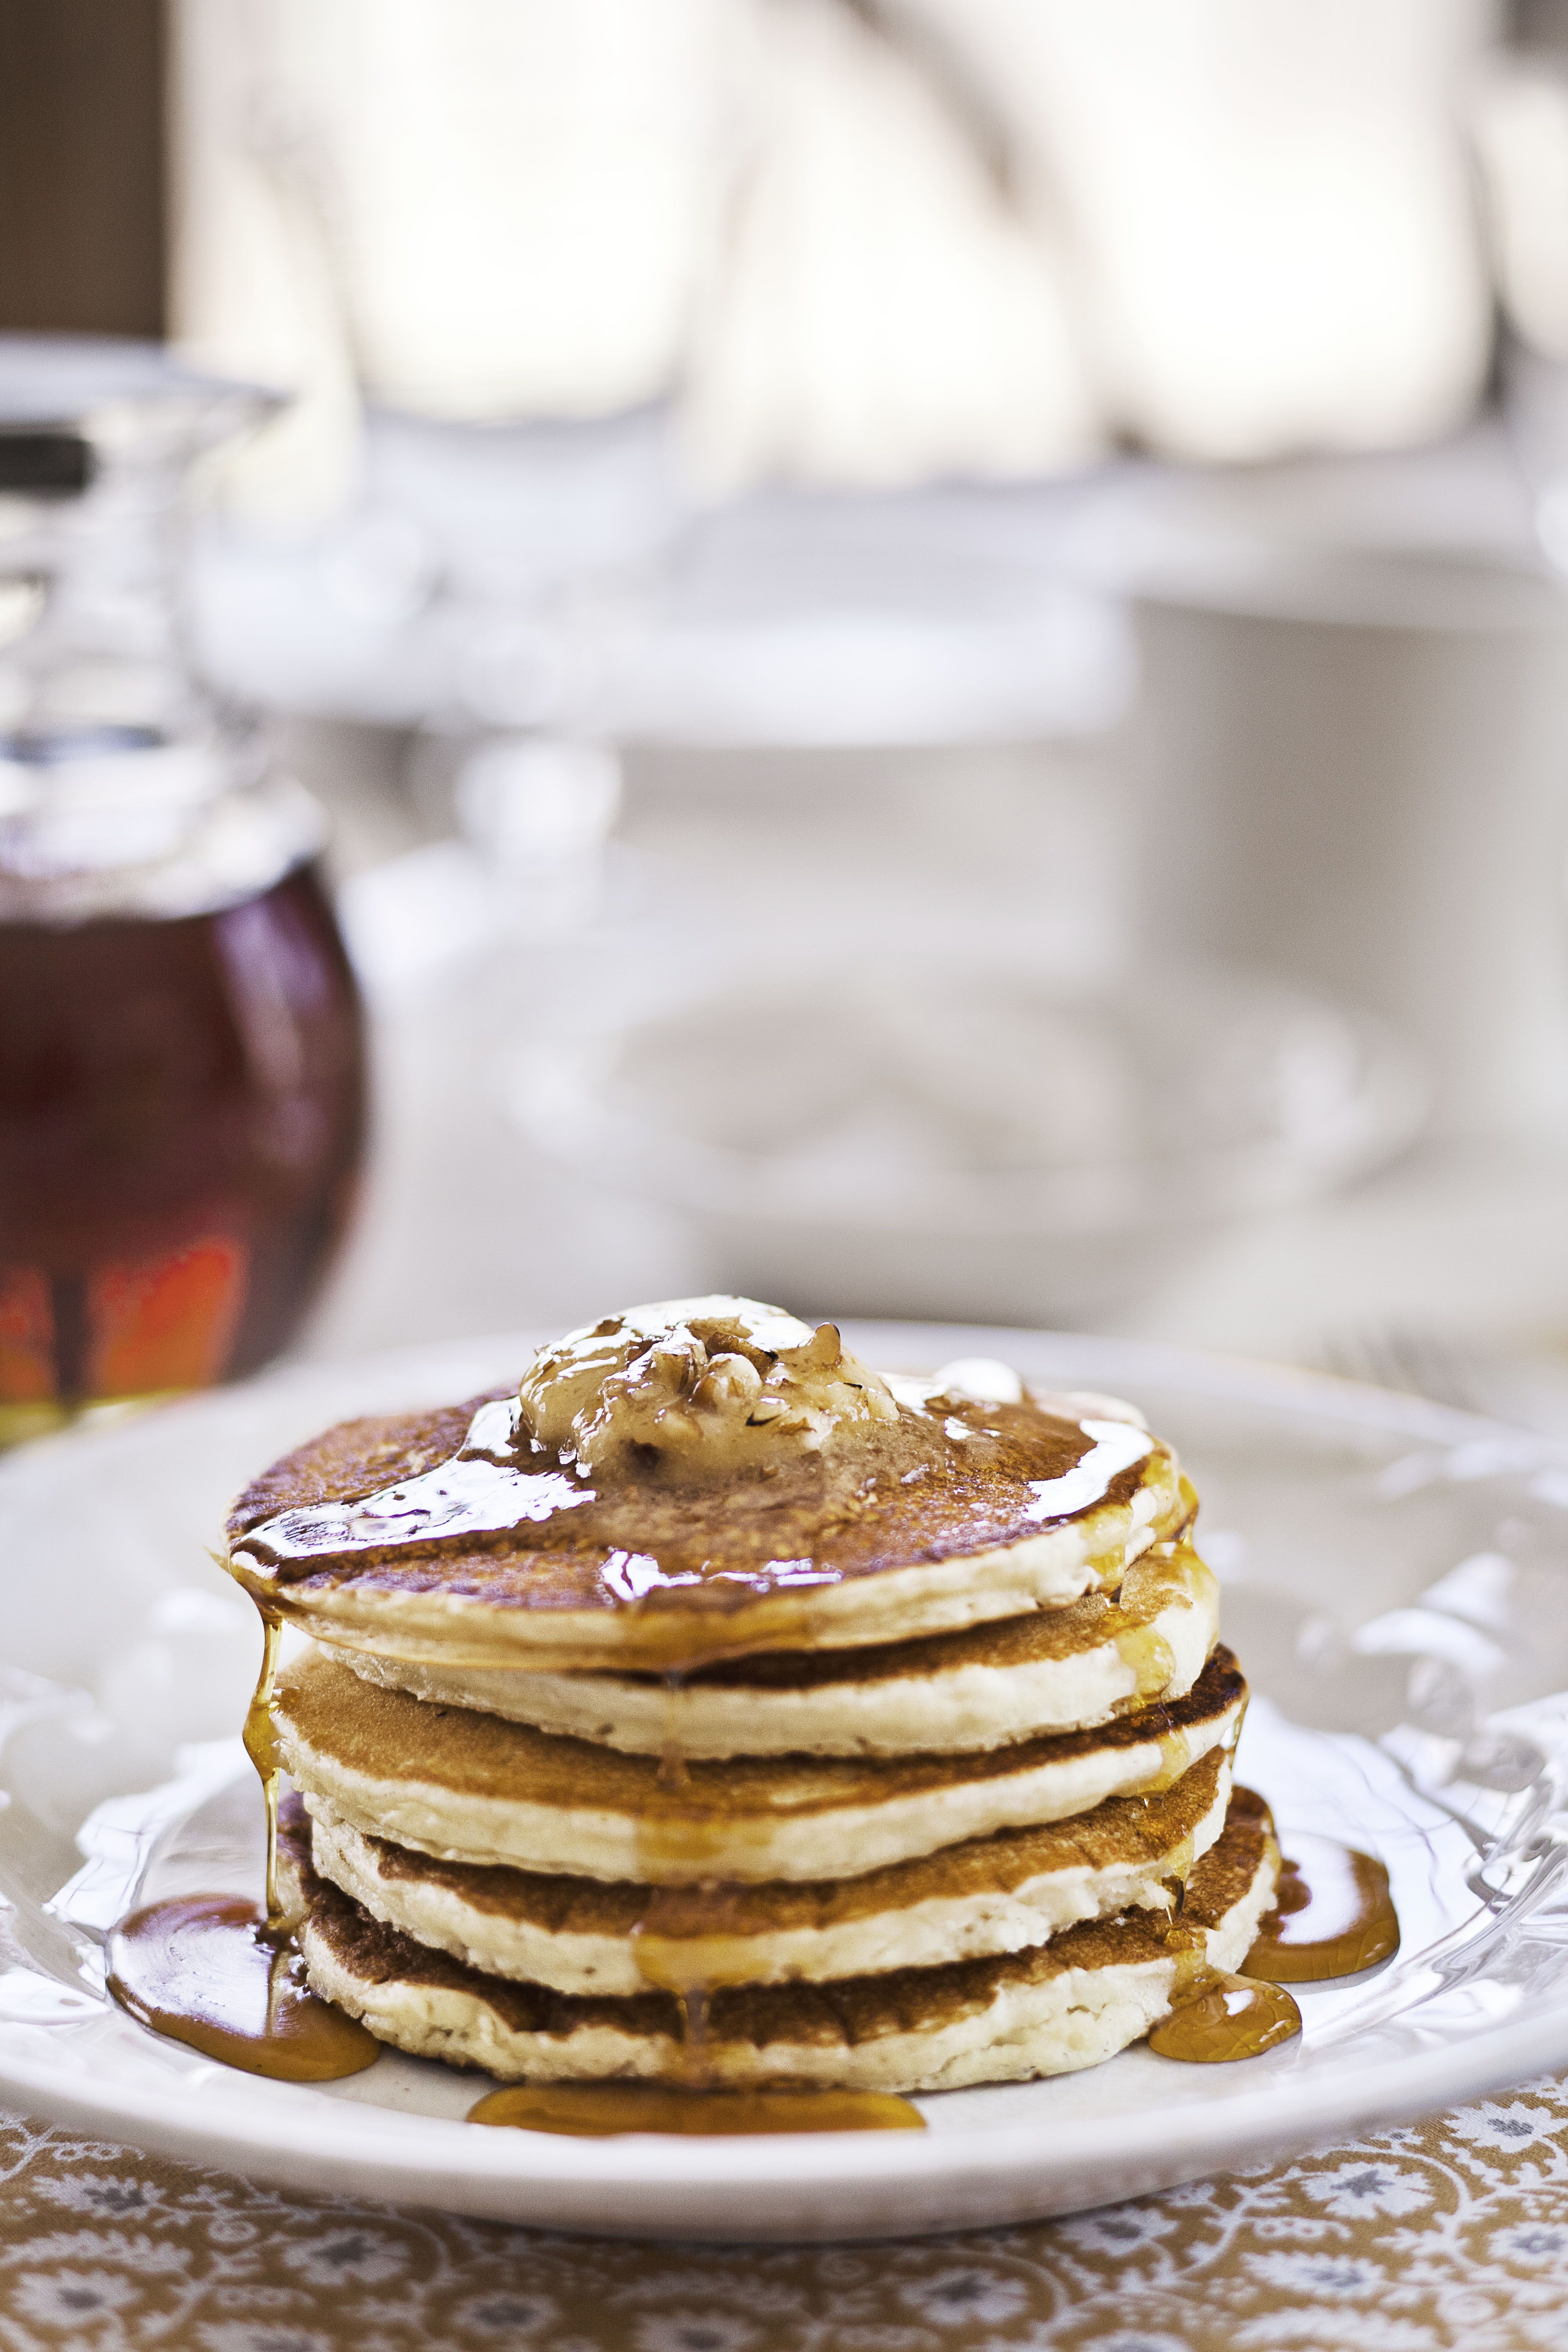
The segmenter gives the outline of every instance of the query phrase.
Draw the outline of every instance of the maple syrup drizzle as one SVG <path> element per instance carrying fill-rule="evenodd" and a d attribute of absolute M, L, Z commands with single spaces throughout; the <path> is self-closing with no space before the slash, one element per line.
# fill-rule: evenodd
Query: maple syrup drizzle
<path fill-rule="evenodd" d="M 680 2020 L 680 2096 L 709 2093 L 712 2082 L 708 2037 L 709 2004 L 713 1984 L 710 1952 L 689 1931 L 723 1901 L 716 1880 L 676 1885 L 657 1883 L 675 1872 L 689 1883 L 694 1866 L 715 1852 L 722 1832 L 693 1791 L 683 1740 L 679 1702 L 686 1674 L 677 1668 L 665 1674 L 663 1733 L 653 1803 L 638 1823 L 637 1844 L 646 1876 L 653 1881 L 648 1907 L 632 1932 L 632 1952 L 639 1972 L 649 1985 L 674 1994 Z"/>
<path fill-rule="evenodd" d="M 1167 1874 L 1163 1883 L 1170 1902 L 1173 1918 L 1180 1920 L 1184 1910 L 1187 1881 L 1194 1864 L 1196 1833 L 1191 1831 L 1173 1847 L 1167 1858 Z"/>
<path fill-rule="evenodd" d="M 1386 1960 L 1399 1948 L 1400 1931 L 1385 1867 L 1372 1856 L 1322 1837 L 1300 1836 L 1292 1841 L 1294 1850 L 1282 1865 L 1275 1908 L 1264 1917 L 1244 1964 L 1247 1975 L 1277 1984 L 1317 1981 L 1360 1973 Z"/>
<path fill-rule="evenodd" d="M 884 2094 L 813 2090 L 742 2091 L 634 2083 L 516 2085 L 487 2094 L 468 2111 L 468 2122 L 584 2137 L 640 2133 L 717 2136 L 925 2129 L 925 2118 L 910 2100 Z"/>
<path fill-rule="evenodd" d="M 744 1933 L 740 1910 L 749 1889 L 710 1880 L 694 1885 L 653 1888 L 642 1917 L 632 1932 L 634 1956 L 640 1973 L 649 1985 L 679 1995 L 764 1980 L 756 1938 Z"/>
<path fill-rule="evenodd" d="M 192 1895 L 146 1906 L 120 1923 L 110 1939 L 108 1986 L 114 1998 L 142 2023 L 223 2063 L 275 2079 L 307 2083 L 340 2079 L 366 2070 L 380 2055 L 382 2045 L 362 2024 L 310 1990 L 288 1928 L 278 1872 L 278 1804 L 281 1760 L 271 1707 L 282 1629 L 277 1612 L 262 1608 L 263 1644 L 260 1675 L 244 1722 L 244 1745 L 261 1783 L 268 1821 L 265 1909 L 236 1895 Z"/>
<path fill-rule="evenodd" d="M 711 2087 L 712 2063 L 709 2047 L 709 2015 L 710 1990 L 706 1982 L 695 1982 L 677 1996 L 681 2021 L 681 2074 L 684 2086 L 692 2091 L 705 2091 Z"/>
<path fill-rule="evenodd" d="M 658 1777 L 661 1788 L 685 1788 L 689 1779 L 681 1735 L 680 1699 L 686 1681 L 685 1670 L 675 1668 L 665 1673 L 662 1678 L 663 1701 L 660 1758 Z"/>
<path fill-rule="evenodd" d="M 1141 1705 L 1156 1700 L 1169 1690 L 1176 1675 L 1176 1655 L 1170 1640 L 1159 1630 L 1158 1617 L 1173 1600 L 1186 1601 L 1193 1589 L 1190 1580 L 1193 1568 L 1200 1571 L 1199 1589 L 1209 1571 L 1191 1548 L 1189 1527 L 1184 1526 L 1173 1535 L 1157 1544 L 1140 1564 L 1155 1577 L 1152 1592 L 1146 1584 L 1138 1605 L 1148 1611 L 1148 1617 L 1122 1622 L 1111 1634 L 1112 1644 L 1134 1677 L 1131 1696 Z M 1184 1504 L 1192 1493 L 1184 1479 L 1182 1487 Z M 1125 1611 L 1128 1597 L 1124 1590 L 1119 1596 L 1120 1606 Z M 1159 1576 L 1160 1565 L 1166 1567 L 1166 1576 Z"/>
<path fill-rule="evenodd" d="M 701 1865 L 732 1850 L 737 1825 L 705 1807 L 689 1772 L 679 1699 L 686 1676 L 679 1669 L 664 1675 L 666 1699 L 660 1762 L 651 1803 L 637 1823 L 638 1865 L 650 1886 L 649 1900 L 630 1937 L 637 1967 L 647 1985 L 675 1995 L 680 2021 L 679 2079 L 676 2084 L 538 2086 L 498 2093 L 480 2102 L 469 2119 L 593 2135 L 637 2130 L 733 2135 L 787 2131 L 925 2127 L 918 2110 L 903 2100 L 885 2095 L 807 2091 L 742 2092 L 717 2087 L 709 2029 L 711 1995 L 718 1987 L 761 1981 L 766 1959 L 756 1940 L 741 1933 L 740 1907 L 748 1888 L 701 1874 Z"/>
<path fill-rule="evenodd" d="M 616 2083 L 520 2085 L 488 2094 L 468 2112 L 471 2122 L 587 2137 L 638 2132 L 718 2136 L 885 2129 L 925 2129 L 924 2118 L 911 2102 L 891 2095 L 818 2090 L 759 2091 L 718 2086 L 709 2032 L 710 1996 L 719 1986 L 756 1982 L 764 1973 L 757 1943 L 736 1933 L 744 1887 L 695 1875 L 701 1863 L 732 1846 L 736 1824 L 717 1820 L 702 1804 L 689 1777 L 677 1699 L 685 1676 L 675 1671 L 664 1676 L 666 1698 L 661 1754 L 653 1801 L 637 1824 L 638 1864 L 652 1884 L 648 1903 L 630 1938 L 636 1963 L 646 1983 L 676 1996 L 680 2021 L 679 2081 L 671 2084 Z"/>
<path fill-rule="evenodd" d="M 1170 1727 L 1167 1720 L 1167 1727 L 1155 1735 L 1160 1762 L 1150 1779 L 1137 1785 L 1140 1795 L 1165 1794 L 1183 1778 L 1194 1760 L 1191 1741 L 1184 1727 Z"/>
<path fill-rule="evenodd" d="M 263 1651 L 257 1685 L 247 1708 L 243 1729 L 243 1744 L 261 1782 L 266 1815 L 266 1864 L 265 1885 L 266 1927 L 269 1935 L 281 1936 L 284 1932 L 284 1914 L 279 1894 L 278 1873 L 278 1812 L 281 1758 L 271 1708 L 281 1639 L 281 1619 L 277 1612 L 258 1604 L 263 1629 Z"/>

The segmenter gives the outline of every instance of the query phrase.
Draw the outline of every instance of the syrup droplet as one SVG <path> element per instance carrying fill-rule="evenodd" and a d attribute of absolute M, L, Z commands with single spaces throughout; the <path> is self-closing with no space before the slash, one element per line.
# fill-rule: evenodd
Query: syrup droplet
<path fill-rule="evenodd" d="M 695 1885 L 654 1888 L 642 1917 L 632 1932 L 632 1949 L 638 1970 L 647 1984 L 679 1996 L 694 1990 L 742 1985 L 767 1979 L 767 1956 L 756 1933 L 745 1933 L 743 1907 L 749 1888 L 708 1881 Z"/>
<path fill-rule="evenodd" d="M 1168 1690 L 1175 1675 L 1175 1654 L 1169 1641 L 1151 1623 L 1126 1624 L 1114 1634 L 1114 1647 L 1134 1677 L 1134 1696 L 1141 1700 L 1149 1700 Z"/>
<path fill-rule="evenodd" d="M 1302 2019 L 1292 1995 L 1277 1985 L 1254 1981 L 1245 1977 L 1212 1970 L 1205 1989 L 1183 2001 L 1149 2032 L 1148 2046 L 1162 2056 L 1191 2063 L 1227 2063 L 1258 2055 L 1300 2033 Z"/>
<path fill-rule="evenodd" d="M 682 2027 L 681 2052 L 685 2087 L 695 2092 L 706 2091 L 710 2085 L 710 2063 L 708 2042 L 710 1991 L 706 1982 L 695 1982 L 677 1994 Z"/>
<path fill-rule="evenodd" d="M 153 1904 L 121 1922 L 110 1939 L 109 1990 L 131 2014 L 153 2030 L 232 2067 L 288 2082 L 323 2082 L 363 2072 L 380 2056 L 381 2045 L 363 2026 L 307 1990 L 299 1957 L 288 1944 L 270 1940 L 260 1910 L 242 1896 L 198 1895 Z"/>
<path fill-rule="evenodd" d="M 923 2116 L 910 2101 L 889 2095 L 848 2092 L 690 2090 L 659 2084 L 606 2083 L 522 2085 L 489 2092 L 469 2112 L 468 2122 L 584 2137 L 637 2133 L 723 2136 L 926 2128 Z"/>
<path fill-rule="evenodd" d="M 678 1672 L 665 1676 L 664 1722 L 659 1767 L 637 1821 L 636 1834 L 638 1873 L 642 1881 L 657 1888 L 713 1886 L 745 1832 L 744 1825 L 724 1810 L 721 1790 L 693 1777 L 682 1741 L 682 1718 L 674 1700 L 684 1678 Z M 764 1851 L 765 1831 L 753 1830 L 748 1842 L 753 1853 Z"/>
<path fill-rule="evenodd" d="M 1145 1781 L 1139 1784 L 1139 1793 L 1152 1795 L 1167 1793 L 1184 1774 L 1194 1760 L 1191 1742 L 1184 1728 L 1171 1729 L 1168 1726 L 1156 1735 L 1160 1760 L 1154 1773 Z"/>
<path fill-rule="evenodd" d="M 1244 1965 L 1247 1975 L 1278 1984 L 1316 1981 L 1355 1974 L 1382 1963 L 1399 1948 L 1400 1931 L 1384 1866 L 1371 1856 L 1321 1837 L 1303 1836 L 1292 1840 L 1293 1852 L 1283 1863 L 1275 1909 L 1265 1916 Z"/>

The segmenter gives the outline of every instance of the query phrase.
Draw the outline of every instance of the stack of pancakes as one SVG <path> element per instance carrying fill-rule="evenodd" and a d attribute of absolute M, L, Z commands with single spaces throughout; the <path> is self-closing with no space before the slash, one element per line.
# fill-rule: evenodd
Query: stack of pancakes
<path fill-rule="evenodd" d="M 299 1937 L 311 1984 L 393 2045 L 516 2081 L 600 2079 L 910 2092 L 1049 2074 L 1096 2063 L 1149 2031 L 1201 1967 L 1237 1968 L 1273 1898 L 1279 1858 L 1262 1804 L 1230 1785 L 1246 1685 L 1217 1635 L 1216 1587 L 1189 1540 L 1195 1503 L 1170 1450 L 1111 1400 L 1029 1397 L 1000 1366 L 957 1366 L 921 1383 L 869 1373 L 820 1332 L 745 1301 L 701 1299 L 633 1311 L 560 1344 L 544 1372 L 573 1382 L 553 1424 L 538 1367 L 516 1397 L 339 1428 L 276 1465 L 235 1507 L 229 1565 L 259 1601 L 311 1635 L 279 1678 L 273 1715 L 296 1798 L 284 1811 Z"/>

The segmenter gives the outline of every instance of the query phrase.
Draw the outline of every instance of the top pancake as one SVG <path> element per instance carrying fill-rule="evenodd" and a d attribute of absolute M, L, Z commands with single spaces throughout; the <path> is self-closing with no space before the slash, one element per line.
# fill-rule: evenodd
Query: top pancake
<path fill-rule="evenodd" d="M 1194 1507 L 1172 1451 L 1106 1399 L 1033 1398 L 1005 1404 L 930 1394 L 900 1381 L 897 1420 L 850 1433 L 827 1454 L 743 1469 L 705 1485 L 668 1478 L 659 1464 L 596 1483 L 570 1460 L 520 1437 L 516 1407 L 491 1396 L 437 1412 L 349 1422 L 281 1459 L 240 1496 L 228 1520 L 230 1570 L 255 1598 L 332 1643 L 385 1657 L 445 1665 L 671 1670 L 752 1651 L 862 1646 L 948 1632 L 1118 1589 L 1129 1560 L 1180 1531 Z"/>

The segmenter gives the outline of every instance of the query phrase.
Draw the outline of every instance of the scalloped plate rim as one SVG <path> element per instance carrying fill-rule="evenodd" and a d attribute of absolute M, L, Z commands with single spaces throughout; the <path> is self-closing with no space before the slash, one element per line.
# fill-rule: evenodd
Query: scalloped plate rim
<path fill-rule="evenodd" d="M 889 2135 L 781 2136 L 759 2140 L 574 2139 L 474 2129 L 454 2119 L 411 2115 L 293 2089 L 269 2114 L 252 2107 L 201 2112 L 189 2078 L 165 2095 L 149 2086 L 99 2082 L 12 2053 L 0 2023 L 0 2093 L 50 2120 L 152 2147 L 185 2162 L 216 2165 L 279 2181 L 595 2234 L 715 2240 L 844 2239 L 919 2234 L 1066 2213 L 1308 2147 L 1330 2135 L 1429 2112 L 1568 2063 L 1568 1954 L 1560 2000 L 1440 2047 L 1298 2077 L 1272 2063 L 1253 2089 L 1160 2113 L 1182 2129 L 1150 2149 L 1146 2111 Z M 1564 1457 L 1549 1441 L 1447 1407 L 1305 1370 L 1151 1342 L 995 1326 L 854 1321 L 844 1326 L 854 1345 L 909 1365 L 1022 1346 L 1070 1386 L 1161 1384 L 1226 1402 L 1446 1445 L 1501 1437 L 1547 1461 Z M 233 1412 L 278 1394 L 336 1393 L 327 1411 L 351 1412 L 408 1381 L 414 1395 L 520 1360 L 531 1339 L 522 1334 L 388 1351 L 350 1361 L 285 1366 L 243 1386 L 160 1407 L 158 1419 Z M 14 1478 L 37 1462 L 131 1441 L 146 1423 L 135 1419 L 45 1439 L 0 1463 L 0 1515 Z M 673 2212 L 668 2193 L 736 2191 L 733 2211 Z M 602 2206 L 618 2195 L 627 2208 L 608 2222 Z M 844 2192 L 861 2191 L 847 2215 Z"/>

